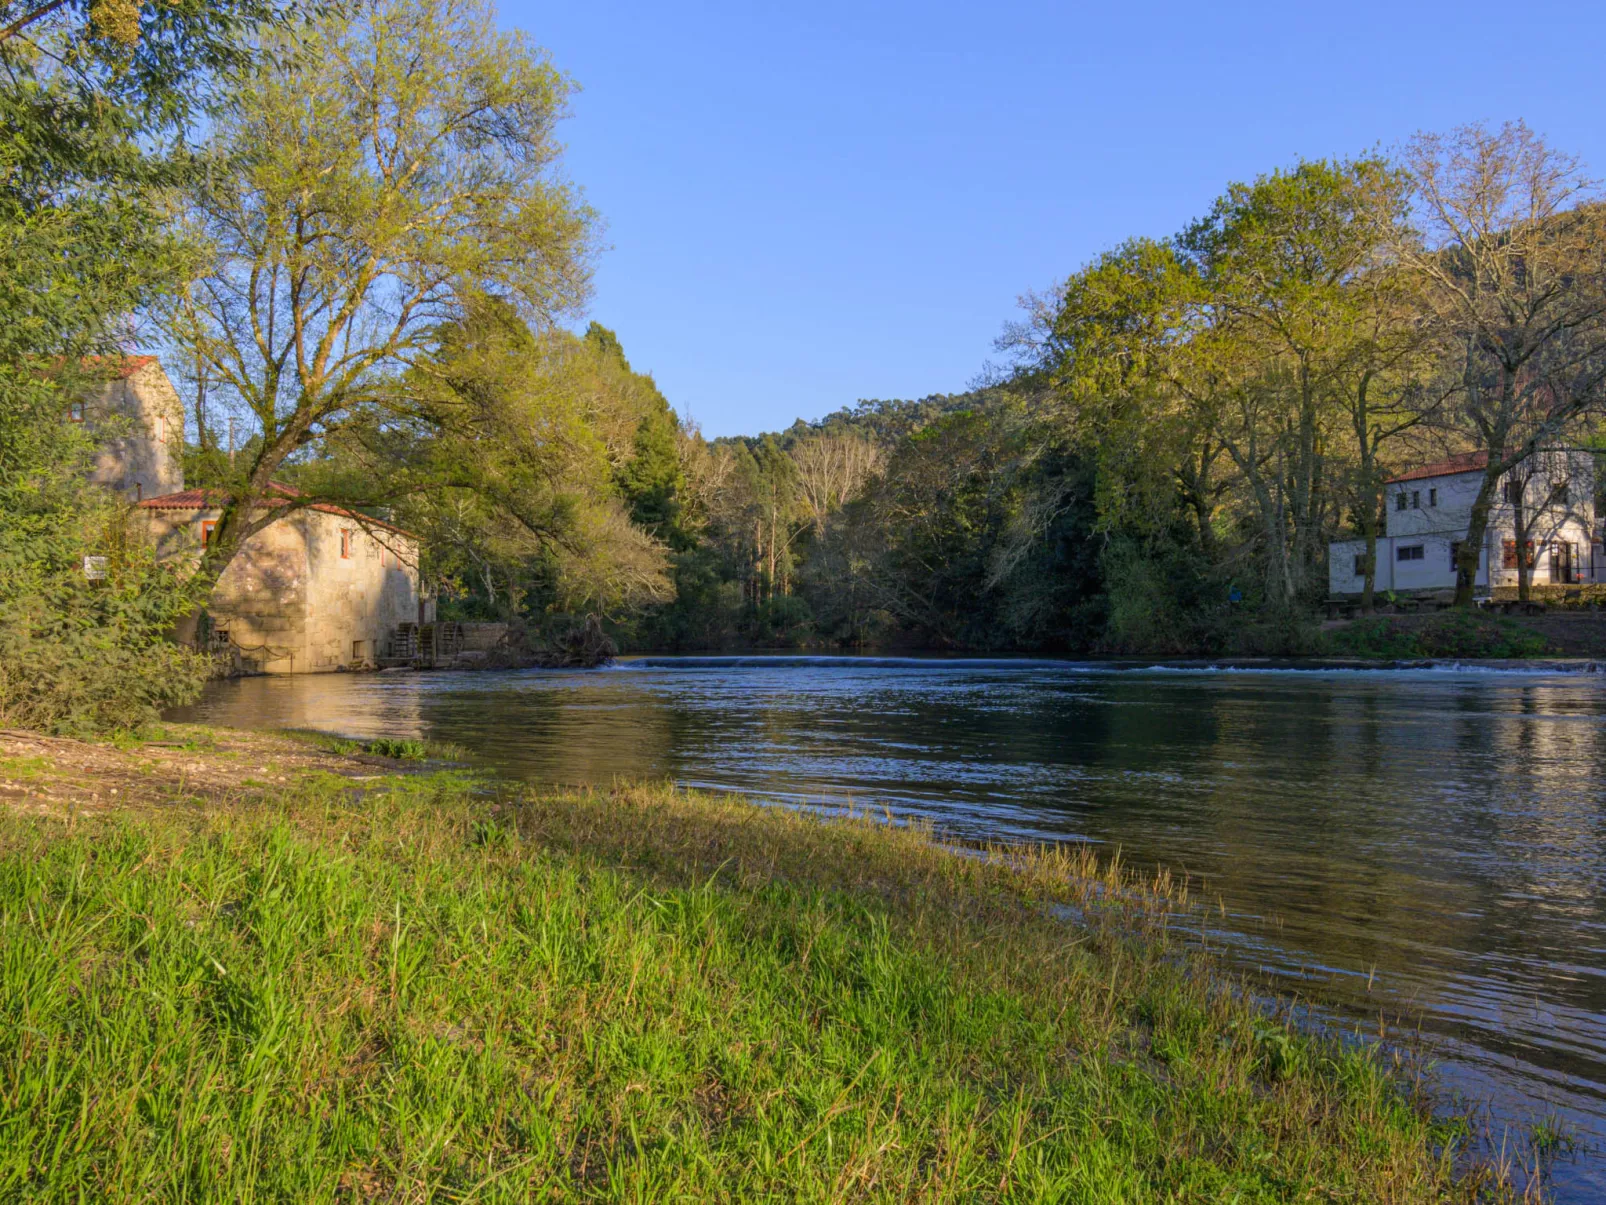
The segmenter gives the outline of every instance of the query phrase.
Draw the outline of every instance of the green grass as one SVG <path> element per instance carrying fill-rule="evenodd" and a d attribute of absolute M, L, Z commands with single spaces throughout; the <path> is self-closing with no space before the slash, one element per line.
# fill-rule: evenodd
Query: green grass
<path fill-rule="evenodd" d="M 1452 610 L 1419 617 L 1371 616 L 1325 634 L 1326 651 L 1332 654 L 1385 659 L 1409 659 L 1438 657 L 1503 658 L 1519 659 L 1545 656 L 1550 647 L 1542 635 L 1512 620 L 1463 610 Z"/>
<path fill-rule="evenodd" d="M 1506 1193 L 1498 1171 L 1457 1158 L 1463 1124 L 1438 1122 L 1386 1059 L 1305 1036 L 1251 1006 L 1168 935 L 1185 895 L 1162 877 L 1144 884 L 1081 853 L 951 852 L 918 831 L 812 817 L 646 788 L 604 793 L 501 793 L 453 773 L 353 781 L 321 772 L 253 798 L 57 819 L 0 813 L 0 1200 L 362 1201 L 1474 1201 Z"/>
<path fill-rule="evenodd" d="M 467 758 L 469 752 L 462 746 L 454 743 L 431 741 L 413 738 L 377 738 L 366 742 L 308 729 L 284 729 L 281 734 L 295 740 L 338 755 L 347 756 L 366 753 L 370 755 L 405 761 L 461 761 Z"/>

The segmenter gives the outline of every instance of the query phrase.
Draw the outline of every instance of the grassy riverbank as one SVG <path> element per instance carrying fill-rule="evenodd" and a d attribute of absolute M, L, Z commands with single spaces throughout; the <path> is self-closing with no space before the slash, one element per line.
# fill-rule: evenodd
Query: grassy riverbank
<path fill-rule="evenodd" d="M 1462 1128 L 1429 1120 L 1426 1101 L 1376 1056 L 1312 1041 L 1243 1004 L 1168 934 L 1162 898 L 1182 893 L 1067 854 L 955 855 L 921 833 L 860 819 L 831 821 L 659 789 L 574 793 L 514 790 L 272 737 L 181 729 L 164 745 L 101 746 L 0 735 L 0 1199 L 556 1200 L 1475 1201 L 1509 1194 L 1498 1169 L 1457 1157 Z"/>

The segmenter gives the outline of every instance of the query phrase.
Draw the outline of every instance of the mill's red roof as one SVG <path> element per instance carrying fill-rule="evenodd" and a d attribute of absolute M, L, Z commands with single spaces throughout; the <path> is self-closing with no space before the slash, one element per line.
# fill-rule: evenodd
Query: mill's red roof
<path fill-rule="evenodd" d="M 157 362 L 157 357 L 153 355 L 135 355 L 123 357 L 115 369 L 115 376 L 119 379 L 127 379 L 135 373 L 146 366 Z"/>
<path fill-rule="evenodd" d="M 1445 476 L 1484 470 L 1488 464 L 1488 451 L 1478 451 L 1453 456 L 1445 460 L 1420 466 L 1388 479 L 1387 484 Z"/>
<path fill-rule="evenodd" d="M 233 499 L 231 494 L 218 489 L 196 488 L 144 499 L 137 504 L 142 509 L 165 510 L 194 510 L 221 509 Z M 364 524 L 380 527 L 410 538 L 415 538 L 412 533 L 386 521 L 357 513 L 330 503 L 310 503 L 304 508 L 356 520 Z M 277 482 L 270 487 L 277 493 L 262 500 L 261 505 L 277 507 L 287 505 L 292 498 L 303 496 L 303 491 Z"/>

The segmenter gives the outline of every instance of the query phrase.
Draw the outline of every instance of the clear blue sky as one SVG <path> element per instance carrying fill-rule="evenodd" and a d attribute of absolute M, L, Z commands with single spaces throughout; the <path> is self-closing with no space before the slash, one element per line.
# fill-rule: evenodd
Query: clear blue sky
<path fill-rule="evenodd" d="M 960 391 L 977 374 L 1022 291 L 1044 288 L 1130 234 L 1167 235 L 1204 210 L 1223 185 L 1305 157 L 1342 156 L 1397 144 L 1418 129 L 1518 118 L 1606 174 L 1605 9 L 1589 3 L 1100 4 L 815 2 L 802 5 L 502 1 L 501 20 L 529 32 L 582 87 L 564 131 L 567 170 L 608 223 L 590 316 L 616 329 L 635 367 L 652 372 L 673 404 L 713 435 L 776 429 L 862 399 Z"/>

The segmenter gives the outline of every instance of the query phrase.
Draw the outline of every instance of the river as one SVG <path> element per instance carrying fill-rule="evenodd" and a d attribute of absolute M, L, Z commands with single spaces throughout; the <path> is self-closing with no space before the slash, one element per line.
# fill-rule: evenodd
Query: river
<path fill-rule="evenodd" d="M 1575 1132 L 1581 1148 L 1551 1168 L 1559 1201 L 1606 1200 L 1606 676 L 1461 669 L 1350 671 L 1120 669 L 1060 662 L 779 657 L 703 658 L 646 657 L 599 671 L 298 676 L 213 684 L 200 704 L 174 717 L 242 727 L 306 727 L 358 736 L 417 736 L 463 744 L 497 772 L 539 782 L 595 784 L 642 777 L 807 806 L 854 804 L 932 819 L 949 831 L 980 838 L 1092 841 L 1200 877 L 1225 906 L 1218 936 L 1240 964 L 1348 1023 L 1402 1012 L 1420 1024 L 1438 1059 L 1441 1088 L 1489 1104 L 1498 1125 L 1558 1117 Z"/>

